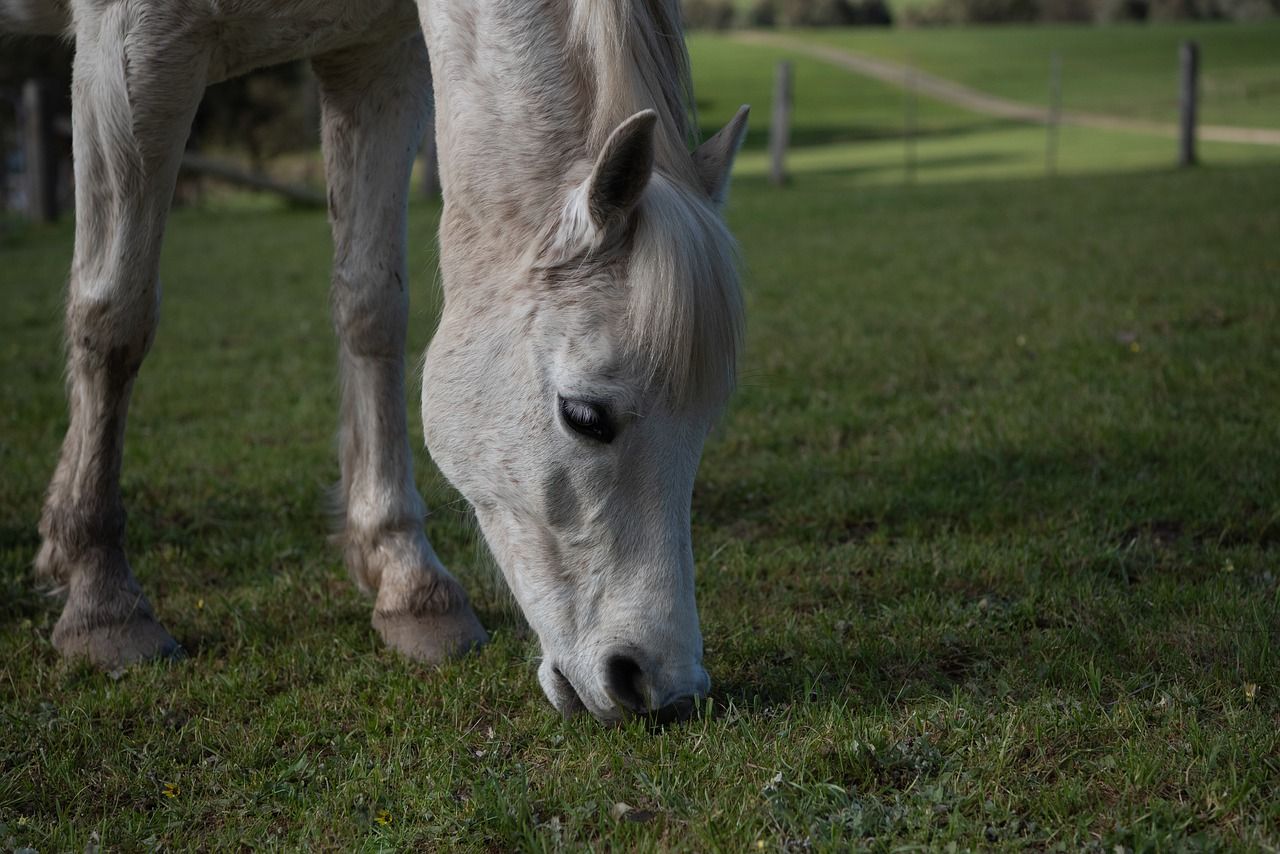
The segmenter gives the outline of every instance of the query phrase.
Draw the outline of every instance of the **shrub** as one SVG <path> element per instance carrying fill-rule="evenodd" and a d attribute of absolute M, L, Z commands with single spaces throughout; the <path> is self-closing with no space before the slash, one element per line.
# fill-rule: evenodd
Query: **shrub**
<path fill-rule="evenodd" d="M 922 26 L 1025 22 L 1037 21 L 1040 16 L 1040 0 L 940 0 L 932 5 L 908 9 L 906 19 L 909 24 Z"/>
<path fill-rule="evenodd" d="M 684 0 L 682 7 L 684 24 L 687 29 L 700 29 L 723 30 L 730 28 L 734 23 L 735 7 L 731 0 Z"/>
<path fill-rule="evenodd" d="M 955 9 L 956 21 L 963 23 L 983 23 L 1028 22 L 1035 21 L 1039 16 L 1038 0 L 946 0 Z"/>
<path fill-rule="evenodd" d="M 946 2 L 935 2 L 925 5 L 910 4 L 903 11 L 901 19 L 906 26 L 926 27 L 946 25 L 959 23 L 954 16 L 954 11 Z"/>
<path fill-rule="evenodd" d="M 863 26 L 891 26 L 893 22 L 892 12 L 886 0 L 860 0 L 853 5 L 854 13 L 854 19 L 852 23 Z"/>
<path fill-rule="evenodd" d="M 781 0 L 776 19 L 781 23 L 790 26 L 814 26 L 888 25 L 892 22 L 892 15 L 885 0 Z"/>
<path fill-rule="evenodd" d="M 1275 17 L 1280 14 L 1280 0 L 1219 0 L 1219 8 L 1225 18 L 1234 21 L 1257 21 Z"/>
<path fill-rule="evenodd" d="M 1200 0 L 1152 0 L 1149 7 L 1149 14 L 1151 19 L 1164 21 L 1181 20 L 1194 20 L 1202 17 Z"/>
<path fill-rule="evenodd" d="M 1081 23 L 1094 21 L 1096 17 L 1092 0 L 1039 0 L 1039 20 L 1048 22 L 1063 23 Z"/>
<path fill-rule="evenodd" d="M 1150 12 L 1150 5 L 1149 0 L 1097 0 L 1094 12 L 1095 20 L 1104 23 L 1137 22 L 1148 20 Z"/>
<path fill-rule="evenodd" d="M 779 17 L 782 24 L 789 26 L 830 26 L 844 23 L 842 16 L 843 4 L 840 0 L 780 0 Z"/>
<path fill-rule="evenodd" d="M 928 26 L 960 24 L 1043 21 L 1048 22 L 1136 22 L 1150 20 L 1208 20 L 1255 21 L 1280 15 L 1280 0 L 939 0 L 933 4 L 907 7 L 902 18 L 907 25 Z"/>
<path fill-rule="evenodd" d="M 772 27 L 776 25 L 778 17 L 775 3 L 771 0 L 759 0 L 750 9 L 747 16 L 747 25 L 755 27 Z"/>
<path fill-rule="evenodd" d="M 313 95 L 315 85 L 303 62 L 292 62 L 263 69 L 211 86 L 206 92 L 193 126 L 193 137 L 197 142 L 246 151 L 254 170 L 263 170 L 266 161 L 281 154 L 309 149 L 318 143 L 318 116 Z"/>

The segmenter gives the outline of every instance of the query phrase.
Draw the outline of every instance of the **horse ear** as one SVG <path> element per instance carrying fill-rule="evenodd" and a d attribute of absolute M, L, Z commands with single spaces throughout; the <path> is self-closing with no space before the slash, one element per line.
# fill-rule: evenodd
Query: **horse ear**
<path fill-rule="evenodd" d="M 717 206 L 722 206 L 727 198 L 729 179 L 734 160 L 746 134 L 749 106 L 744 105 L 722 129 L 698 147 L 693 153 L 694 164 L 706 193 Z"/>
<path fill-rule="evenodd" d="M 624 121 L 611 133 L 598 157 L 588 182 L 586 197 L 589 215 L 597 229 L 601 229 L 630 212 L 647 186 L 654 165 L 654 135 L 657 113 L 650 109 L 637 113 Z"/>

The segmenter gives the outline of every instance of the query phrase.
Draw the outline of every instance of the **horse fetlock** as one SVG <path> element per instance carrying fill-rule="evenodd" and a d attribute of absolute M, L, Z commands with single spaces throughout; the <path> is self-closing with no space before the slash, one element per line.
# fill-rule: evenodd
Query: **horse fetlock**
<path fill-rule="evenodd" d="M 439 574 L 447 575 L 421 529 L 420 522 L 414 519 L 402 525 L 382 526 L 382 530 L 370 530 L 350 524 L 341 536 L 345 563 L 353 579 L 363 592 L 383 595 L 384 588 L 389 593 L 407 592 L 429 583 Z"/>
<path fill-rule="evenodd" d="M 66 553 L 59 541 L 45 535 L 34 562 L 34 566 L 37 578 L 47 585 L 57 590 L 63 589 L 69 581 L 69 562 L 66 557 Z"/>
<path fill-rule="evenodd" d="M 60 587 L 69 584 L 77 565 L 92 567 L 92 571 L 106 572 L 121 571 L 128 575 L 128 565 L 121 548 L 126 516 L 123 506 L 118 500 L 101 502 L 100 506 L 90 509 L 68 509 L 65 504 L 52 497 L 44 509 L 39 526 L 42 542 L 35 561 L 36 574 Z"/>

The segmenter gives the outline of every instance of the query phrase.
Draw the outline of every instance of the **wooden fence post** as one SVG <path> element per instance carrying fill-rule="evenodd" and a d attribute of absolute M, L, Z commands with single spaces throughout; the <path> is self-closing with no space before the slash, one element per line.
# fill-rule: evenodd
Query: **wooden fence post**
<path fill-rule="evenodd" d="M 782 187 L 787 181 L 785 166 L 785 156 L 789 141 L 789 131 L 792 103 L 791 62 L 784 60 L 777 63 L 772 115 L 769 133 L 770 173 L 771 184 Z"/>
<path fill-rule="evenodd" d="M 1057 170 L 1058 144 L 1058 139 L 1061 109 L 1062 66 L 1060 52 L 1054 51 L 1051 56 L 1050 65 L 1049 106 L 1046 125 L 1047 134 L 1046 145 L 1046 171 L 1049 176 L 1055 175 Z"/>
<path fill-rule="evenodd" d="M 437 142 L 435 130 L 435 117 L 433 109 L 426 132 L 419 151 L 419 157 L 421 172 L 421 192 L 423 197 L 429 200 L 438 198 L 441 194 Z"/>
<path fill-rule="evenodd" d="M 54 120 L 55 107 L 50 80 L 30 79 L 23 84 L 22 95 L 24 166 L 24 178 L 28 215 L 33 221 L 54 222 L 58 216 L 57 181 L 57 159 Z"/>
<path fill-rule="evenodd" d="M 319 81 L 310 62 L 303 62 L 301 66 L 300 94 L 302 105 L 303 120 L 306 128 L 306 140 L 308 144 L 317 147 L 321 145 L 321 139 L 322 109 L 320 99 L 320 88 Z"/>
<path fill-rule="evenodd" d="M 0 131 L 0 229 L 2 229 L 5 219 L 2 215 L 8 212 L 10 207 L 10 187 L 8 167 L 9 159 L 7 155 L 6 134 Z"/>
<path fill-rule="evenodd" d="M 907 184 L 915 183 L 916 163 L 916 142 L 918 99 L 916 89 L 916 76 L 914 68 L 908 68 L 906 72 L 904 110 L 904 179 Z"/>
<path fill-rule="evenodd" d="M 1195 165 L 1197 161 L 1196 148 L 1196 135 L 1198 88 L 1199 50 L 1196 41 L 1186 41 L 1180 47 L 1180 114 L 1179 137 L 1179 165 L 1183 167 Z"/>

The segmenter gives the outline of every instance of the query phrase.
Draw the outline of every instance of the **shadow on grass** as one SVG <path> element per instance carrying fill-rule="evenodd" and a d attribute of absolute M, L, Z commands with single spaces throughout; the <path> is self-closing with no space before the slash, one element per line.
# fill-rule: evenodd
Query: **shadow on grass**
<path fill-rule="evenodd" d="M 382 647 L 371 624 L 373 597 L 360 592 L 342 564 L 341 548 L 335 543 L 329 499 L 323 490 L 311 491 L 287 479 L 258 488 L 194 496 L 186 491 L 169 493 L 170 484 L 131 482 L 125 490 L 130 512 L 127 546 L 134 571 L 161 619 L 192 659 L 224 659 L 246 648 L 268 656 L 289 648 L 321 648 L 338 637 L 355 647 Z M 26 556 L 19 568 L 12 563 L 0 576 L 0 627 L 11 628 L 29 621 L 48 635 L 66 600 L 46 592 L 30 564 L 41 542 L 33 525 L 0 528 L 0 554 Z M 452 567 L 467 589 L 479 619 L 488 630 L 524 637 L 528 627 L 495 587 L 484 566 Z M 455 520 L 452 525 L 428 525 L 438 531 L 436 546 L 478 534 Z"/>
<path fill-rule="evenodd" d="M 1266 474 L 1280 469 L 1274 448 L 1185 439 L 1177 443 L 1122 429 L 1101 440 L 1061 435 L 1045 448 L 1010 445 L 910 453 L 852 469 L 834 457 L 796 473 L 793 459 L 776 462 L 790 471 L 754 469 L 749 480 L 700 480 L 693 516 L 698 525 L 749 543 L 755 555 L 782 555 L 775 569 L 764 556 L 755 560 L 751 583 L 711 581 L 707 644 L 716 708 L 761 711 L 794 704 L 844 702 L 857 706 L 882 707 L 958 694 L 1023 701 L 1049 691 L 1082 703 L 1191 678 L 1227 692 L 1238 689 L 1239 673 L 1262 672 L 1280 632 L 1272 603 L 1276 594 L 1275 559 L 1280 556 L 1280 528 L 1274 483 Z M 715 615 L 719 608 L 751 625 L 747 629 Z M 1231 555 L 1253 569 L 1228 569 Z M 1251 460 L 1247 473 L 1232 460 Z"/>
<path fill-rule="evenodd" d="M 714 657 L 707 662 L 713 678 L 712 701 L 719 714 L 734 709 L 767 716 L 790 706 L 845 704 L 854 710 L 905 707 L 959 696 L 1019 704 L 1050 694 L 1059 702 L 1102 705 L 1191 682 L 1214 687 L 1205 696 L 1225 696 L 1239 689 L 1242 673 L 1264 672 L 1280 633 L 1280 623 L 1219 626 L 1191 620 L 1173 626 L 1129 597 L 1118 593 L 1109 601 L 1075 598 L 1073 610 L 1027 619 L 1015 619 L 1002 626 L 949 625 L 941 614 L 939 632 L 868 625 L 833 638 L 820 623 L 812 631 L 760 640 L 744 654 L 736 648 L 726 664 Z M 1041 596 L 1071 599 L 1070 584 L 1041 592 Z"/>
<path fill-rule="evenodd" d="M 831 144 L 884 141 L 907 138 L 904 125 L 853 124 L 849 125 L 829 126 L 800 125 L 792 128 L 788 134 L 792 150 Z M 910 135 L 916 140 L 935 140 L 954 139 L 1017 127 L 1026 127 L 1025 123 L 1001 119 L 987 119 L 945 125 L 919 126 Z M 749 128 L 742 148 L 748 150 L 765 150 L 768 145 L 768 127 L 762 122 Z M 702 128 L 702 138 L 707 139 L 720 128 Z"/>
<path fill-rule="evenodd" d="M 1021 158 L 1013 154 L 989 153 L 962 154 L 939 156 L 915 156 L 912 167 L 917 181 L 928 180 L 929 171 L 964 167 L 991 166 L 998 164 L 1018 162 Z M 905 161 L 903 162 L 890 162 L 870 165 L 860 164 L 852 164 L 836 168 L 828 168 L 816 173 L 800 172 L 796 177 L 801 180 L 821 180 L 827 177 L 846 177 L 889 173 L 900 174 L 905 172 Z"/>
<path fill-rule="evenodd" d="M 694 518 L 700 526 L 794 547 L 853 545 L 961 535 L 995 535 L 1040 530 L 1075 532 L 1094 543 L 1128 548 L 1136 539 L 1157 547 L 1195 548 L 1225 546 L 1280 547 L 1280 522 L 1271 506 L 1276 494 L 1263 473 L 1280 468 L 1280 458 L 1270 446 L 1225 450 L 1211 440 L 1170 445 L 1140 432 L 1114 431 L 1100 445 L 1096 437 L 1057 436 L 1046 446 L 995 445 L 981 448 L 917 451 L 854 468 L 835 457 L 812 465 L 797 479 L 792 460 L 777 461 L 787 471 L 756 470 L 745 482 L 704 477 L 695 493 Z M 813 506 L 823 496 L 847 496 L 838 509 Z M 1232 460 L 1253 460 L 1249 466 L 1232 465 Z M 1140 496 L 1133 495 L 1135 483 L 1143 486 Z"/>

